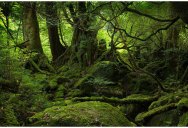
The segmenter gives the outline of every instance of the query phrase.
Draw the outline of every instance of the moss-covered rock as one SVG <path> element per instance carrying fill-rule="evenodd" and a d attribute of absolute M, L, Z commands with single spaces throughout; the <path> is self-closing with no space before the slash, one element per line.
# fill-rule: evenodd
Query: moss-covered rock
<path fill-rule="evenodd" d="M 116 63 L 108 61 L 102 61 L 98 63 L 97 63 L 90 69 L 90 73 L 94 76 L 97 77 L 101 77 L 109 79 L 114 79 L 118 72 L 118 69 Z"/>
<path fill-rule="evenodd" d="M 88 69 L 88 74 L 84 76 L 76 82 L 74 87 L 81 90 L 81 96 L 95 96 L 97 95 L 108 96 L 112 97 L 110 96 L 122 97 L 124 94 L 124 89 L 119 82 L 121 79 L 126 73 L 122 75 L 122 71 L 128 72 L 126 71 L 129 69 L 120 69 L 123 68 L 114 62 L 106 61 L 102 61 L 97 63 Z"/>
<path fill-rule="evenodd" d="M 37 126 L 135 126 L 135 124 L 134 124 L 127 119 L 118 109 L 114 107 L 109 104 L 101 102 L 82 102 L 80 103 L 74 104 L 62 107 L 63 106 L 56 106 L 49 108 L 48 108 L 42 112 L 36 114 L 32 117 L 30 119 L 32 125 Z"/>
<path fill-rule="evenodd" d="M 127 74 L 122 81 L 122 84 L 124 87 L 125 92 L 123 92 L 127 95 L 134 94 L 152 94 L 158 91 L 158 86 L 155 80 L 146 74 L 138 73 L 134 72 L 130 72 L 132 73 Z"/>
<path fill-rule="evenodd" d="M 148 119 L 157 114 L 161 114 L 160 113 L 168 111 L 176 108 L 176 104 L 174 103 L 170 103 L 172 104 L 169 104 L 155 108 L 146 112 L 141 113 L 136 116 L 135 121 L 140 124 L 144 124 L 147 120 L 148 122 Z"/>
<path fill-rule="evenodd" d="M 185 113 L 181 116 L 179 121 L 178 126 L 188 126 L 188 112 Z"/>
<path fill-rule="evenodd" d="M 178 116 L 179 118 L 179 115 L 178 110 L 174 109 L 169 111 L 168 111 L 160 113 L 160 114 L 153 115 L 145 124 L 145 126 L 177 126 L 179 120 Z"/>

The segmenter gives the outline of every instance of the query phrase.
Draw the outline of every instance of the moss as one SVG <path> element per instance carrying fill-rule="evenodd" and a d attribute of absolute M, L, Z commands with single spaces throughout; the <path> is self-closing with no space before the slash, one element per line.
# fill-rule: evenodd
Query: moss
<path fill-rule="evenodd" d="M 4 111 L 3 109 L 4 113 L 5 119 L 4 118 L 6 126 L 19 126 L 19 121 L 18 123 L 17 118 L 14 112 L 14 110 L 13 110 L 11 105 L 7 105 L 4 109 Z"/>
<path fill-rule="evenodd" d="M 107 79 L 102 77 L 96 77 L 92 76 L 89 74 L 79 80 L 75 85 L 75 88 L 80 89 L 81 95 L 84 96 L 98 95 L 103 96 L 101 95 L 108 96 L 116 96 L 121 97 L 123 95 L 123 91 L 122 87 L 121 87 L 115 83 L 110 80 Z"/>
<path fill-rule="evenodd" d="M 49 108 L 42 112 L 38 113 L 32 117 L 30 119 L 33 125 L 38 126 L 135 126 L 134 124 L 129 121 L 128 120 L 118 109 L 106 103 L 98 102 L 82 102 L 80 103 L 79 103 L 62 107 L 63 106 L 56 106 Z"/>
<path fill-rule="evenodd" d="M 182 97 L 186 95 L 182 93 L 169 93 L 165 94 L 165 95 L 160 97 L 157 101 L 155 101 L 150 105 L 148 109 L 150 110 L 157 107 L 165 105 L 171 103 L 177 103 L 181 98 Z"/>
<path fill-rule="evenodd" d="M 186 108 L 187 110 L 188 106 L 188 98 L 184 98 L 186 97 L 183 98 L 178 102 L 177 107 L 179 110 L 183 110 L 181 109 Z"/>
<path fill-rule="evenodd" d="M 122 104 L 130 104 L 132 103 L 137 104 L 141 103 L 140 104 L 150 103 L 158 98 L 158 96 L 153 96 L 153 97 L 146 95 L 138 94 L 135 94 L 131 95 L 128 97 L 120 99 L 121 98 L 113 98 L 115 97 L 110 98 L 102 96 L 103 97 L 76 97 L 71 100 L 76 101 L 99 101 L 111 103 Z"/>
<path fill-rule="evenodd" d="M 142 73 L 139 74 L 134 72 L 131 72 L 130 74 L 129 72 L 123 80 L 123 83 L 126 87 L 128 94 L 152 94 L 158 91 L 158 87 L 157 82 L 153 80 L 154 79 L 149 76 L 149 75 Z"/>
<path fill-rule="evenodd" d="M 174 103 L 170 103 L 172 104 L 169 104 L 155 108 L 146 112 L 141 113 L 136 116 L 135 121 L 139 123 L 143 124 L 146 120 L 147 119 L 152 116 L 163 112 L 166 111 L 167 111 L 171 109 L 176 108 L 176 104 Z"/>
<path fill-rule="evenodd" d="M 188 126 L 188 112 L 184 113 L 180 118 L 180 120 L 178 126 Z"/>
<path fill-rule="evenodd" d="M 117 65 L 115 63 L 108 61 L 101 61 L 97 63 L 92 67 L 90 68 L 92 69 L 88 69 L 91 71 L 89 71 L 92 75 L 96 77 L 97 75 L 97 77 L 101 77 L 114 80 L 114 79 L 117 74 Z"/>
<path fill-rule="evenodd" d="M 157 114 L 151 117 L 150 118 L 149 120 L 145 122 L 145 126 L 177 126 L 179 120 L 178 116 L 179 118 L 179 113 L 177 109 L 173 109 L 173 110 L 168 111 L 160 113 L 161 114 Z"/>

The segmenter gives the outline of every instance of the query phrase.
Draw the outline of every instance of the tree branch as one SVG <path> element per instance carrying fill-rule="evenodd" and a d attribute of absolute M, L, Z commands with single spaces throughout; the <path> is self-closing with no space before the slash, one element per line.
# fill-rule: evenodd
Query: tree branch
<path fill-rule="evenodd" d="M 111 20 L 108 20 L 101 15 L 100 16 L 101 18 L 107 22 L 108 22 L 116 29 L 124 32 L 126 36 L 134 39 L 142 41 L 146 41 L 151 38 L 151 37 L 155 35 L 159 32 L 163 30 L 166 30 L 172 26 L 175 22 L 179 20 L 179 17 L 174 18 L 170 24 L 165 27 L 161 28 L 160 28 L 153 33 L 151 34 L 147 37 L 143 39 L 143 38 L 136 37 L 129 34 L 125 29 L 117 27 L 113 24 Z"/>
<path fill-rule="evenodd" d="M 137 10 L 129 8 L 126 8 L 123 10 L 127 11 L 138 14 L 139 15 L 144 16 L 153 20 L 155 20 L 161 22 L 172 22 L 175 20 L 173 19 L 160 19 L 147 14 L 141 12 Z"/>

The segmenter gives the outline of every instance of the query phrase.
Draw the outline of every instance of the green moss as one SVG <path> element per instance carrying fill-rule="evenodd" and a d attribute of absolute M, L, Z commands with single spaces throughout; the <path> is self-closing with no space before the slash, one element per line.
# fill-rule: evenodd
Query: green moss
<path fill-rule="evenodd" d="M 146 119 L 154 115 L 158 114 L 162 112 L 167 111 L 173 108 L 176 108 L 176 104 L 174 103 L 170 103 L 172 104 L 169 104 L 155 108 L 146 112 L 141 113 L 136 116 L 135 121 L 139 123 L 144 123 Z"/>
<path fill-rule="evenodd" d="M 180 118 L 180 120 L 178 126 L 188 126 L 188 112 L 184 113 Z"/>
<path fill-rule="evenodd" d="M 155 80 L 148 75 L 143 73 L 140 74 L 133 72 L 129 73 L 128 73 L 123 81 L 124 81 L 124 82 L 127 86 L 127 92 L 129 92 L 131 94 L 153 94 L 158 91 L 158 86 Z"/>
<path fill-rule="evenodd" d="M 154 97 L 144 95 L 136 94 L 132 95 L 134 96 L 130 96 L 125 98 L 119 99 L 121 98 L 113 97 L 109 98 L 104 96 L 96 97 L 98 96 L 86 97 L 76 97 L 71 100 L 75 101 L 98 101 L 111 103 L 118 104 L 141 104 L 150 103 L 158 98 L 158 96 L 152 96 Z"/>
<path fill-rule="evenodd" d="M 145 126 L 177 126 L 179 120 L 178 116 L 179 118 L 179 113 L 177 109 L 173 109 L 173 110 L 168 111 L 160 113 L 160 114 L 153 115 L 149 120 L 145 122 Z"/>
<path fill-rule="evenodd" d="M 188 98 L 184 98 L 186 97 L 183 98 L 178 102 L 177 107 L 180 111 L 182 108 L 188 108 Z"/>
<path fill-rule="evenodd" d="M 181 98 L 182 97 L 185 95 L 181 93 L 169 93 L 165 94 L 165 95 L 160 97 L 157 101 L 155 101 L 150 105 L 148 109 L 150 110 L 154 108 L 158 108 L 157 107 L 165 105 L 171 103 L 177 103 Z"/>
<path fill-rule="evenodd" d="M 97 75 L 97 77 L 101 77 L 109 79 L 114 79 L 115 77 L 115 73 L 117 76 L 116 72 L 117 74 L 117 65 L 115 63 L 108 61 L 101 61 L 97 63 L 92 67 L 90 68 L 92 69 L 88 69 L 91 71 L 89 71 L 92 75 L 96 77 Z"/>
<path fill-rule="evenodd" d="M 80 103 L 79 103 L 62 107 L 63 106 L 56 106 L 49 108 L 42 112 L 38 113 L 32 117 L 30 119 L 33 125 L 38 126 L 135 126 L 134 124 L 129 121 L 128 120 L 118 109 L 106 103 L 98 102 L 82 102 Z"/>
<path fill-rule="evenodd" d="M 5 122 L 6 126 L 19 126 L 19 121 L 18 123 L 17 118 L 14 112 L 14 110 L 13 110 L 11 105 L 7 105 L 5 109 L 4 108 L 4 113 L 5 119 L 4 119 L 6 123 Z"/>

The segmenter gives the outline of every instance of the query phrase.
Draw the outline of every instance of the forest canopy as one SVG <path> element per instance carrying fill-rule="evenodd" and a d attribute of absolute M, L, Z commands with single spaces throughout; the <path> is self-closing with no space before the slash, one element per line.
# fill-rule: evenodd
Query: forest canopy
<path fill-rule="evenodd" d="M 1 1 L 0 5 L 0 111 L 0 126 L 91 126 L 187 126 L 188 109 L 188 98 L 187 94 L 188 88 L 188 38 L 187 34 L 188 12 L 188 2 L 140 1 L 102 1 L 61 1 L 55 2 L 51 1 L 45 2 L 40 1 L 34 2 L 29 1 L 21 2 L 5 2 Z M 111 113 L 115 117 L 109 117 Z M 163 121 L 157 119 L 163 117 Z M 179 114 L 178 119 L 174 118 Z"/>

